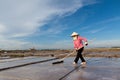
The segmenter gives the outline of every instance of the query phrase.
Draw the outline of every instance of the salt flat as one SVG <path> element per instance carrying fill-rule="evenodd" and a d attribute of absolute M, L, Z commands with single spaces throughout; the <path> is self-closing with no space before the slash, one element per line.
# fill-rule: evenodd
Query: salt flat
<path fill-rule="evenodd" d="M 11 69 L 3 71 L 0 72 L 0 80 L 61 80 L 59 79 L 64 80 L 120 80 L 120 75 L 119 77 L 120 71 L 120 58 L 89 58 L 85 59 L 87 60 L 87 67 L 85 68 L 80 67 L 76 69 L 76 65 L 75 67 L 72 63 L 72 61 L 75 59 L 72 57 L 65 59 L 64 63 L 53 65 L 51 64 L 56 60 L 41 63 L 30 65 L 22 67 Z M 65 76 L 65 75 L 71 71 L 72 71 L 69 75 Z M 80 63 L 81 62 L 79 62 L 78 67 Z M 66 76 L 63 78 L 61 77 Z"/>

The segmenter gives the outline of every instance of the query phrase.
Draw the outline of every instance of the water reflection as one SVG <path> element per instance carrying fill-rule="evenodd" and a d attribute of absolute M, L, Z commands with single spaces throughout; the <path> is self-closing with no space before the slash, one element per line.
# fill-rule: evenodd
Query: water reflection
<path fill-rule="evenodd" d="M 88 62 L 90 63 L 88 63 L 86 68 L 81 68 L 81 67 L 72 73 L 67 77 L 65 77 L 67 78 L 63 80 L 120 80 L 120 75 L 119 77 L 120 72 L 119 68 L 120 69 L 119 65 L 120 67 L 120 58 L 93 58 L 89 61 Z"/>
<path fill-rule="evenodd" d="M 87 66 L 85 68 L 79 67 L 79 66 L 81 62 L 78 63 L 78 65 L 73 65 L 72 62 L 74 59 L 75 58 L 69 58 L 65 59 L 64 63 L 55 65 L 52 65 L 52 63 L 53 61 L 42 63 L 26 66 L 18 68 L 12 69 L 13 70 L 8 70 L 0 72 L 0 80 L 11 80 L 11 77 L 18 78 L 22 78 L 19 80 L 26 80 L 24 79 L 35 80 L 58 80 L 72 70 L 75 69 L 75 70 L 64 78 L 61 80 L 120 80 L 120 75 L 119 77 L 120 71 L 120 58 L 89 58 L 85 59 L 87 60 Z M 41 59 L 36 58 L 35 59 L 25 60 L 15 62 L 13 61 L 14 64 L 17 64 L 17 62 L 21 63 L 22 62 L 26 62 L 39 60 Z M 11 65 L 13 64 L 8 64 Z M 5 66 L 4 64 L 3 66 Z M 13 78 L 12 80 L 14 80 Z M 15 80 L 17 80 L 16 78 Z"/>

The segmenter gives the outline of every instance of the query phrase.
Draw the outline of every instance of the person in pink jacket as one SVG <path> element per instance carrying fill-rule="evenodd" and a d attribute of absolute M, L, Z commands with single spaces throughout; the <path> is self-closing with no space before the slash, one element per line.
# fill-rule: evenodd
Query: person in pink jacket
<path fill-rule="evenodd" d="M 81 64 L 86 64 L 86 62 L 82 54 L 82 53 L 84 49 L 83 40 L 84 42 L 84 43 L 87 47 L 88 44 L 87 39 L 83 37 L 79 36 L 79 34 L 75 32 L 74 31 L 71 35 L 71 36 L 73 39 L 74 48 L 77 52 L 76 58 L 75 59 L 73 63 L 73 64 L 77 64 L 80 57 L 81 61 Z"/>

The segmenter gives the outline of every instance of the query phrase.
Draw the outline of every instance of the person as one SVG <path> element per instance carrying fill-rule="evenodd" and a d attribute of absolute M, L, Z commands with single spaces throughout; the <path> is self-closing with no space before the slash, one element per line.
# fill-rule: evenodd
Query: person
<path fill-rule="evenodd" d="M 81 65 L 84 64 L 86 64 L 86 62 L 82 54 L 82 53 L 84 49 L 83 40 L 84 42 L 84 43 L 87 47 L 88 44 L 87 39 L 83 37 L 80 36 L 77 32 L 73 32 L 71 35 L 71 36 L 73 39 L 74 49 L 76 50 L 77 54 L 74 60 L 73 64 L 77 64 L 80 57 L 81 61 Z"/>

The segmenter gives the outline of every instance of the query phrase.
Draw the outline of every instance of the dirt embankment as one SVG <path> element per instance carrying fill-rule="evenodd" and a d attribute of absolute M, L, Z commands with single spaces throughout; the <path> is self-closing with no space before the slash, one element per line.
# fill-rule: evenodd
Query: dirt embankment
<path fill-rule="evenodd" d="M 34 56 L 40 56 L 45 57 L 45 56 L 60 57 L 58 58 L 63 57 L 72 52 L 74 51 L 72 49 L 66 50 L 62 50 L 58 49 L 56 50 L 8 50 L 10 51 L 5 50 L 0 52 L 0 56 L 6 56 L 15 57 L 19 57 Z M 87 57 L 109 57 L 107 58 L 116 57 L 116 58 L 120 57 L 120 48 L 92 48 L 94 49 L 90 48 L 92 49 L 85 49 L 83 53 L 84 56 Z M 74 56 L 77 54 L 75 53 L 70 56 Z"/>
<path fill-rule="evenodd" d="M 109 58 L 114 57 L 119 58 L 120 56 L 120 48 L 95 48 L 93 49 L 86 49 L 84 52 L 84 56 L 89 57 L 108 57 Z"/>

